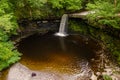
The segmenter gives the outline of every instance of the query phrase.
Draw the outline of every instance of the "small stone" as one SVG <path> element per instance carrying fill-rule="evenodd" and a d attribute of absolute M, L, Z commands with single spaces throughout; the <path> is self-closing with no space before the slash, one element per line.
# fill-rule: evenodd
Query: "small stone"
<path fill-rule="evenodd" d="M 93 72 L 92 75 L 90 79 L 93 80 L 97 80 L 97 77 Z"/>
<path fill-rule="evenodd" d="M 32 73 L 31 75 L 32 77 L 36 76 L 36 73 Z"/>
<path fill-rule="evenodd" d="M 49 21 L 42 21 L 42 23 L 47 23 Z"/>
<path fill-rule="evenodd" d="M 97 77 L 98 76 L 102 74 L 100 72 L 96 72 Z"/>
<path fill-rule="evenodd" d="M 37 21 L 38 24 L 43 22 L 41 22 L 41 21 Z"/>
<path fill-rule="evenodd" d="M 60 20 L 55 20 L 55 22 L 60 22 Z"/>
<path fill-rule="evenodd" d="M 112 69 L 108 68 L 109 69 L 105 69 L 107 75 L 112 75 L 113 74 Z"/>
<path fill-rule="evenodd" d="M 94 57 L 93 59 L 92 57 L 91 61 L 95 61 Z"/>

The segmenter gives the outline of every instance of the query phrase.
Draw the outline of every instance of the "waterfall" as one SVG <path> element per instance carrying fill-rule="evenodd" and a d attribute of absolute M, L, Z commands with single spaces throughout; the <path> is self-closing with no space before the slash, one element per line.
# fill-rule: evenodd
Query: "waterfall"
<path fill-rule="evenodd" d="M 67 36 L 67 32 L 68 20 L 68 15 L 66 14 L 64 14 L 61 19 L 59 30 L 59 32 L 54 35 L 60 36 L 64 36 L 62 37 Z"/>

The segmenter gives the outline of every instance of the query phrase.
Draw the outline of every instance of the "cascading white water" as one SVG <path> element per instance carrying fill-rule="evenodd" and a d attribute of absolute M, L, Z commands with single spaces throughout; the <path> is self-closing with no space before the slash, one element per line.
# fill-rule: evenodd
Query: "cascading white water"
<path fill-rule="evenodd" d="M 68 20 L 68 15 L 66 14 L 64 14 L 61 19 L 60 25 L 59 32 L 54 35 L 59 36 L 63 36 L 61 37 L 67 36 L 67 32 Z"/>

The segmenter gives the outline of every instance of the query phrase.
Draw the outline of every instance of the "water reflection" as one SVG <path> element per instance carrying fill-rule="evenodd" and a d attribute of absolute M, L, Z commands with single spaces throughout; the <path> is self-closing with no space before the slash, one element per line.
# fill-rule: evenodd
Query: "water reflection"
<path fill-rule="evenodd" d="M 59 37 L 60 44 L 61 48 L 63 51 L 68 51 L 66 49 L 66 45 L 64 41 L 64 37 Z"/>

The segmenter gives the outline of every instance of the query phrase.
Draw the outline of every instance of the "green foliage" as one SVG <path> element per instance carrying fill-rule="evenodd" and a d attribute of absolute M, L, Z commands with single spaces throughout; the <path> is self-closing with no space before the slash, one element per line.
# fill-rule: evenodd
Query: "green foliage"
<path fill-rule="evenodd" d="M 18 19 L 24 18 L 37 19 L 52 17 L 59 17 L 65 13 L 71 12 L 75 12 L 74 11 L 82 9 L 82 6 L 83 0 L 10 0 L 10 2 L 14 5 L 14 9 L 15 15 L 16 15 Z"/>
<path fill-rule="evenodd" d="M 51 0 L 47 1 L 52 5 L 52 8 L 62 9 L 71 10 L 73 11 L 80 10 L 82 7 L 81 3 L 82 5 L 82 0 Z"/>
<path fill-rule="evenodd" d="M 10 9 L 11 6 L 8 0 L 0 0 L 0 16 L 4 15 L 4 14 L 12 12 L 11 11 L 11 7 Z"/>
<path fill-rule="evenodd" d="M 119 25 L 120 19 L 120 18 L 116 17 L 115 18 L 111 18 L 110 20 L 110 18 L 102 19 L 98 20 L 98 23 L 102 25 L 102 24 L 105 25 L 116 28 L 116 29 L 120 29 L 120 23 Z"/>
<path fill-rule="evenodd" d="M 13 15 L 12 13 L 8 14 L 7 14 L 0 16 L 0 28 L 4 29 L 5 32 L 10 34 L 14 34 L 13 33 L 15 34 L 15 30 L 19 27 L 18 26 L 16 22 L 16 20 Z"/>
<path fill-rule="evenodd" d="M 15 31 L 18 27 L 16 19 L 13 13 L 12 6 L 12 4 L 10 4 L 9 0 L 1 0 L 0 3 L 0 28 L 4 30 L 6 33 L 11 34 L 15 34 Z"/>
<path fill-rule="evenodd" d="M 1 29 L 0 30 L 0 43 L 1 41 L 4 42 L 8 40 L 8 35 L 6 35 L 5 31 Z"/>
<path fill-rule="evenodd" d="M 66 10 L 73 10 L 73 11 L 82 9 L 82 0 L 66 0 Z"/>
<path fill-rule="evenodd" d="M 0 42 L 0 71 L 5 68 L 9 66 L 9 65 L 14 63 L 20 59 L 19 55 L 20 57 L 20 55 L 16 50 L 12 50 L 14 49 L 13 43 L 12 45 L 12 42 Z"/>
<path fill-rule="evenodd" d="M 113 13 L 114 11 L 114 4 L 111 3 L 107 1 L 98 1 L 100 0 L 97 1 L 93 3 L 88 3 L 87 5 L 87 9 L 92 10 L 102 11 L 101 14 L 103 13 L 104 15 L 104 11 L 110 13 Z M 110 11 L 111 11 L 112 12 L 110 12 Z"/>
<path fill-rule="evenodd" d="M 29 3 L 31 7 L 35 8 L 39 8 L 43 6 L 45 6 L 43 5 L 47 3 L 47 0 L 28 0 Z"/>
<path fill-rule="evenodd" d="M 18 20 L 21 19 L 27 18 L 28 19 L 39 19 L 48 17 L 48 15 L 52 13 L 50 6 L 47 5 L 47 0 L 10 0 L 10 1 L 14 6 L 14 12 Z"/>
<path fill-rule="evenodd" d="M 51 5 L 53 9 L 54 8 L 60 9 L 64 7 L 63 4 L 66 3 L 62 0 L 50 0 L 48 1 Z"/>
<path fill-rule="evenodd" d="M 103 75 L 103 79 L 106 80 L 112 80 L 112 78 L 111 77 L 107 75 Z"/>
<path fill-rule="evenodd" d="M 86 24 L 82 21 L 78 22 L 71 20 L 69 22 L 69 29 L 71 30 L 79 33 L 80 32 L 82 34 L 86 34 L 88 30 Z"/>
<path fill-rule="evenodd" d="M 100 1 L 96 1 L 93 3 L 88 3 L 87 5 L 87 9 L 92 11 L 96 11 L 95 12 L 94 14 L 89 14 L 87 18 L 90 19 L 88 20 L 95 23 L 93 24 L 95 24 L 101 25 L 108 26 L 115 28 L 120 29 L 120 23 L 119 25 L 120 19 L 117 14 L 118 14 L 119 10 L 118 8 L 120 8 L 120 2 L 118 3 L 116 7 L 115 6 L 112 2 L 104 0 L 105 1 L 98 0 Z"/>
<path fill-rule="evenodd" d="M 9 1 L 10 0 L 1 0 L 0 3 L 0 71 L 5 68 L 9 66 L 9 65 L 14 63 L 20 59 L 19 55 L 20 56 L 21 55 L 17 52 L 18 51 L 13 48 L 15 48 L 12 42 L 8 40 L 10 39 L 9 38 L 12 34 L 16 34 L 16 30 L 18 27 L 16 18 L 15 18 L 13 10 L 12 5 Z"/>
<path fill-rule="evenodd" d="M 69 28 L 73 30 L 78 32 L 82 31 L 80 26 L 78 26 L 78 24 L 74 21 L 70 21 L 70 25 Z"/>

